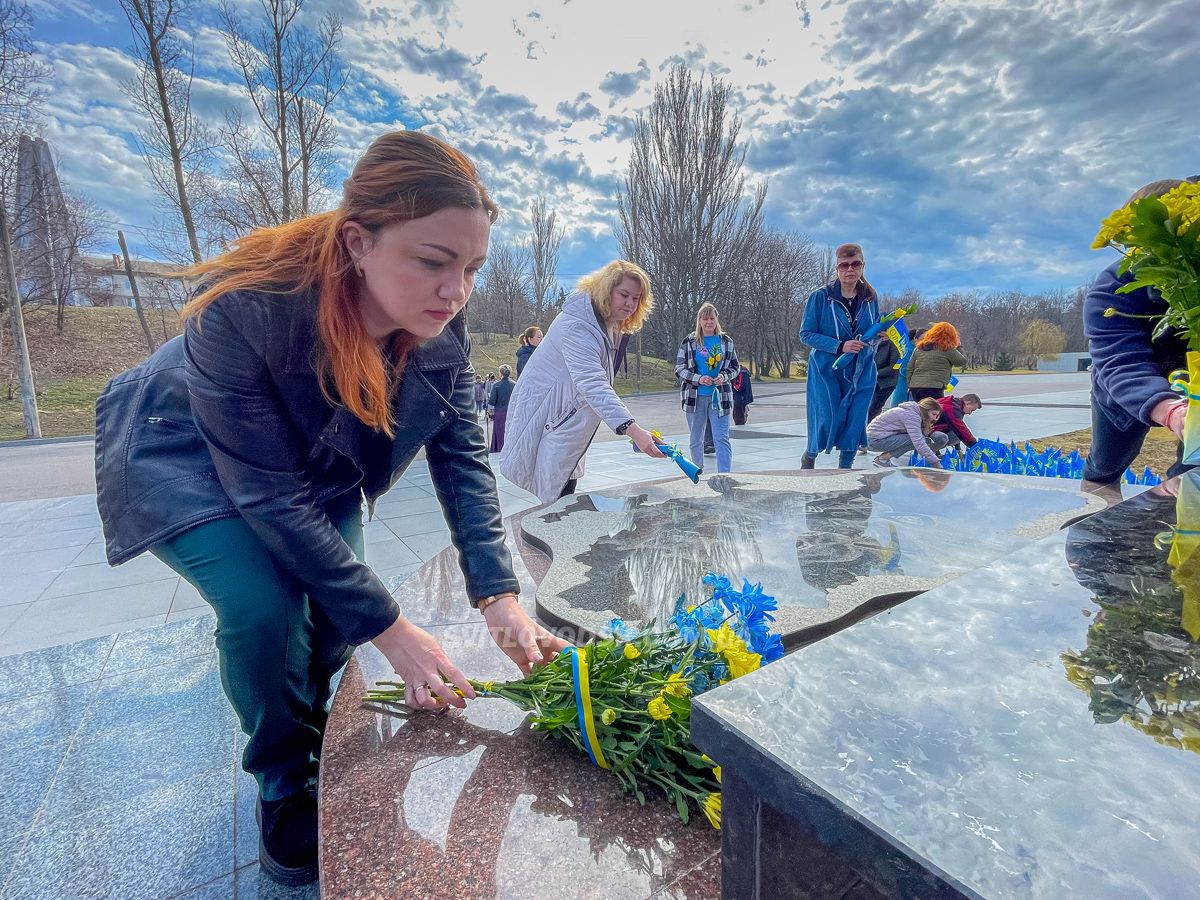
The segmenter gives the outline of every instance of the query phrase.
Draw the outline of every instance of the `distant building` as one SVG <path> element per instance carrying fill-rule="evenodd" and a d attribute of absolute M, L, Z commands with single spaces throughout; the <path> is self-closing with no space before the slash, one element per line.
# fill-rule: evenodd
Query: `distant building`
<path fill-rule="evenodd" d="M 1089 371 L 1091 364 L 1091 357 L 1089 352 L 1071 352 L 1058 354 L 1052 358 L 1042 358 L 1038 360 L 1037 367 L 1038 372 L 1055 373 L 1084 372 Z"/>
<path fill-rule="evenodd" d="M 134 301 L 122 257 L 113 253 L 110 257 L 83 257 L 83 266 L 86 273 L 85 286 L 74 293 L 71 305 L 134 307 Z M 179 308 L 191 292 L 192 280 L 181 275 L 184 267 L 177 264 L 134 260 L 133 267 L 143 305 L 147 307 L 160 307 Z"/>

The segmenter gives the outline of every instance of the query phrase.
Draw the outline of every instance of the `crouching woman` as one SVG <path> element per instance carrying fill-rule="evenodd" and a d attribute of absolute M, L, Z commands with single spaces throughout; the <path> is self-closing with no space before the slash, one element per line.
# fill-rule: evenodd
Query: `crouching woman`
<path fill-rule="evenodd" d="M 317 777 L 332 677 L 363 642 L 372 641 L 404 680 L 407 704 L 427 709 L 462 706 L 474 691 L 435 638 L 408 619 L 379 577 L 363 561 L 362 498 L 373 504 L 423 449 L 471 597 L 500 648 L 524 671 L 566 646 L 522 612 L 476 406 L 463 310 L 486 252 L 496 210 L 468 158 L 432 136 L 398 131 L 377 139 L 353 169 L 338 209 L 250 233 L 221 255 L 195 268 L 202 280 L 201 292 L 185 309 L 186 329 L 138 367 L 113 379 L 98 400 L 96 447 L 98 501 L 110 563 L 120 564 L 148 549 L 194 585 L 215 611 L 221 682 L 248 738 L 242 764 L 258 781 L 262 869 L 273 879 L 293 886 L 317 879 Z"/>
<path fill-rule="evenodd" d="M 932 431 L 933 427 L 941 414 L 941 407 L 936 399 L 926 398 L 918 402 L 906 401 L 882 413 L 868 424 L 866 431 L 868 442 L 868 449 L 879 454 L 874 461 L 875 466 L 893 467 L 892 459 L 915 450 L 932 466 L 940 467 L 939 451 L 945 449 L 949 441 L 948 434 Z"/>

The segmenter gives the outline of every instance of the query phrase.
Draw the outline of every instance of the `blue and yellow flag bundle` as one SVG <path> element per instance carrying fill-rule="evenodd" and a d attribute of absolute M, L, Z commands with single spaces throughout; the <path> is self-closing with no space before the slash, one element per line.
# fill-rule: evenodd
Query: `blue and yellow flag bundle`
<path fill-rule="evenodd" d="M 941 468 L 950 471 L 1024 475 L 1082 480 L 1085 459 L 1077 450 L 1067 454 L 1057 447 L 1038 451 L 1027 441 L 1022 448 L 1013 442 L 1007 443 L 983 439 L 962 453 L 952 450 L 943 455 Z M 1161 483 L 1161 478 L 1147 467 L 1140 475 L 1127 468 L 1123 479 L 1124 483 L 1151 486 Z M 913 452 L 908 465 L 915 467 L 931 467 L 920 455 Z"/>

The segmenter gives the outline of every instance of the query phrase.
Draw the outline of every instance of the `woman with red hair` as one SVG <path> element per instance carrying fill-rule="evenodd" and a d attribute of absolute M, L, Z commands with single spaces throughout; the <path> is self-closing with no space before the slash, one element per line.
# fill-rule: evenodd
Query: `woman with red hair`
<path fill-rule="evenodd" d="M 261 868 L 274 879 L 293 886 L 317 879 L 316 779 L 332 677 L 363 642 L 372 641 L 403 679 L 410 707 L 460 706 L 475 693 L 433 636 L 406 619 L 384 583 L 363 561 L 362 498 L 371 509 L 422 449 L 474 604 L 498 645 L 525 672 L 567 645 L 532 621 L 521 607 L 481 428 L 476 419 L 469 339 L 462 315 L 498 213 L 470 161 L 453 147 L 417 132 L 392 132 L 374 141 L 344 184 L 339 208 L 245 235 L 229 251 L 194 268 L 202 289 L 184 309 L 185 331 L 136 368 L 113 379 L 98 400 L 96 451 L 98 498 L 109 562 L 116 566 L 148 549 L 192 583 L 215 610 L 221 681 L 248 737 L 242 763 L 259 783 Z"/>
<path fill-rule="evenodd" d="M 947 322 L 938 322 L 931 326 L 919 340 L 906 369 L 909 394 L 912 400 L 919 401 L 927 397 L 935 399 L 942 398 L 952 375 L 952 366 L 966 366 L 967 360 L 961 350 L 960 338 L 954 326 Z"/>

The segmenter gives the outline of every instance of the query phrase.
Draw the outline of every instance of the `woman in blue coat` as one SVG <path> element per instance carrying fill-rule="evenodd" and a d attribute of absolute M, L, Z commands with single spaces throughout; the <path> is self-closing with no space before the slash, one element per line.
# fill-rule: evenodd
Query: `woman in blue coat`
<path fill-rule="evenodd" d="M 807 374 L 807 448 L 802 458 L 802 469 L 814 468 L 817 454 L 839 448 L 839 468 L 851 469 L 857 449 L 864 444 L 867 415 L 876 384 L 876 370 L 873 354 L 859 336 L 880 318 L 877 294 L 865 278 L 865 261 L 862 249 L 858 244 L 843 244 L 836 249 L 837 280 L 813 293 L 807 301 L 801 326 L 800 338 L 810 349 Z M 853 353 L 852 362 L 835 369 L 833 364 L 842 353 Z"/>

